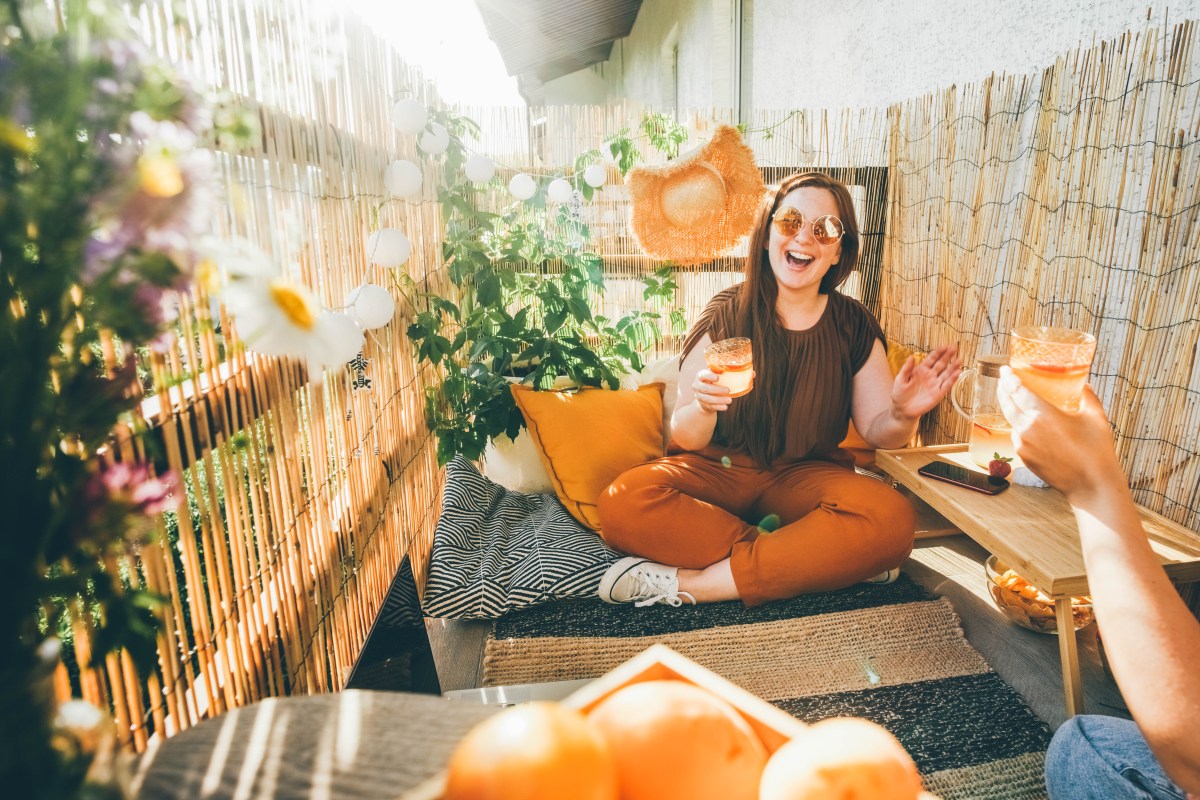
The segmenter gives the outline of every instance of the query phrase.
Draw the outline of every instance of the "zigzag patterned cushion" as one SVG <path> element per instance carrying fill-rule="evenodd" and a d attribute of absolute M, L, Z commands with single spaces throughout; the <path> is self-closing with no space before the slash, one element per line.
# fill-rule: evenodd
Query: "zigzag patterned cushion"
<path fill-rule="evenodd" d="M 430 565 L 422 602 L 424 613 L 437 618 L 496 619 L 506 612 L 555 599 L 595 596 L 603 573 L 621 554 L 607 547 L 596 533 L 580 525 L 553 495 L 534 495 L 511 492 L 482 476 L 470 461 L 458 456 L 447 465 L 442 515 L 435 529 Z"/>

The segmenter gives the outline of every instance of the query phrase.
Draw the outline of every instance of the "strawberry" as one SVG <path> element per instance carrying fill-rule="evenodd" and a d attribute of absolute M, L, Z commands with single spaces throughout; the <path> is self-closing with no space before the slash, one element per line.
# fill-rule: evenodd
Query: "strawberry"
<path fill-rule="evenodd" d="M 994 458 L 990 461 L 988 466 L 989 476 L 993 478 L 1002 479 L 1006 478 L 1011 473 L 1012 469 L 1010 462 L 1014 460 L 1009 457 L 1001 457 L 998 453 L 994 453 Z"/>

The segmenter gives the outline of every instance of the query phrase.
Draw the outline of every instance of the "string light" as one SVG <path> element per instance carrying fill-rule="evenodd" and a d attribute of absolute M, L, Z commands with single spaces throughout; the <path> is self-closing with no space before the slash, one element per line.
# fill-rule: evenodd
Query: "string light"
<path fill-rule="evenodd" d="M 418 139 L 418 147 L 428 155 L 438 155 L 446 151 L 450 140 L 448 131 L 444 126 L 438 123 L 431 123 Z"/>
<path fill-rule="evenodd" d="M 489 157 L 479 154 L 471 156 L 466 162 L 464 166 L 464 172 L 467 178 L 473 183 L 480 184 L 490 181 L 495 176 L 495 164 Z"/>
<path fill-rule="evenodd" d="M 420 192 L 423 180 L 421 169 L 413 162 L 406 160 L 395 160 L 387 167 L 384 177 L 385 186 L 390 194 L 396 197 L 403 198 L 412 196 Z"/>
<path fill-rule="evenodd" d="M 420 133 L 426 126 L 428 119 L 428 113 L 424 105 L 415 99 L 407 98 L 394 103 L 392 110 L 392 124 L 403 133 L 413 135 Z"/>
<path fill-rule="evenodd" d="M 384 228 L 370 234 L 367 239 L 366 246 L 367 255 L 371 263 L 387 268 L 399 267 L 408 261 L 411 253 L 411 244 L 403 232 L 394 228 Z"/>
<path fill-rule="evenodd" d="M 373 330 L 387 325 L 394 315 L 395 303 L 390 293 L 384 288 L 375 284 L 365 283 L 355 288 L 346 296 L 345 304 L 350 314 L 363 330 Z"/>
<path fill-rule="evenodd" d="M 525 173 L 519 173 L 510 180 L 508 187 L 510 194 L 519 201 L 524 201 L 533 197 L 537 190 L 537 184 L 531 176 Z"/>
<path fill-rule="evenodd" d="M 551 182 L 547 188 L 547 196 L 551 201 L 562 204 L 570 201 L 572 196 L 573 190 L 570 182 L 563 178 L 557 178 Z"/>
<path fill-rule="evenodd" d="M 585 182 L 590 186 L 594 188 L 600 188 L 605 184 L 607 177 L 607 169 L 602 165 L 598 164 L 594 164 L 585 168 L 583 176 Z"/>

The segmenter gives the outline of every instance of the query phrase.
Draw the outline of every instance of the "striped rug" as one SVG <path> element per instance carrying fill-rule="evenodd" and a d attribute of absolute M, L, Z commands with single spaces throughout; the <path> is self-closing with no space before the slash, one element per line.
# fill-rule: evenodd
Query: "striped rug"
<path fill-rule="evenodd" d="M 865 585 L 747 609 L 737 602 L 675 608 L 614 606 L 595 600 L 559 602 L 509 614 L 497 621 L 485 648 L 484 685 L 492 686 L 597 677 L 658 641 L 809 723 L 830 716 L 850 715 L 868 718 L 890 729 L 913 755 L 930 791 L 945 799 L 1028 800 L 1045 797 L 1042 768 L 1050 731 L 966 641 L 953 607 L 904 576 L 891 586 Z"/>

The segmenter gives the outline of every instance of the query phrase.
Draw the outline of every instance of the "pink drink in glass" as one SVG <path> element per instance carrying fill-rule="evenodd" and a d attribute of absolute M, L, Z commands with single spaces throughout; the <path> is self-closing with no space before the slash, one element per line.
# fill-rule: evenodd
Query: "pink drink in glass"
<path fill-rule="evenodd" d="M 1077 412 L 1095 352 L 1096 340 L 1092 335 L 1072 329 L 1040 326 L 1014 328 L 1010 343 L 1010 365 L 1026 387 L 1043 399 L 1065 411 Z"/>

